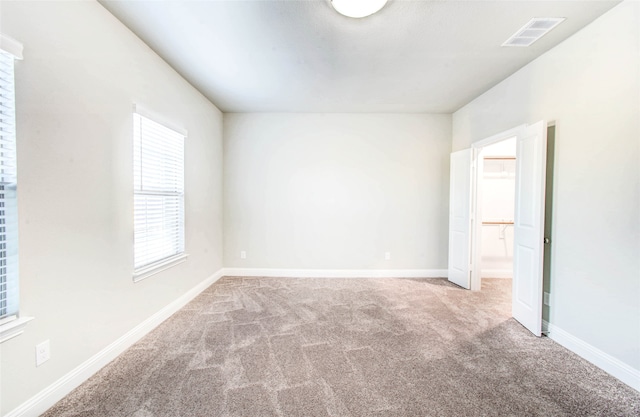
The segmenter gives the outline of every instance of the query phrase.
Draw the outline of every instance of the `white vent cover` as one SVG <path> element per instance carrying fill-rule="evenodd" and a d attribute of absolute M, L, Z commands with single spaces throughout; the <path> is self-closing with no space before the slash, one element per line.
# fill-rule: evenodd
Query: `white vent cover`
<path fill-rule="evenodd" d="M 501 46 L 510 46 L 525 47 L 529 46 L 535 42 L 566 19 L 564 18 L 533 18 L 506 41 Z"/>

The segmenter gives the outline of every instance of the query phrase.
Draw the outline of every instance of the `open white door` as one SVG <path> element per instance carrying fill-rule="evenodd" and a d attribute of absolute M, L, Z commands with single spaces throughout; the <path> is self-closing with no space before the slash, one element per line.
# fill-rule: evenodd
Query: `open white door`
<path fill-rule="evenodd" d="M 465 149 L 451 154 L 450 165 L 450 196 L 449 219 L 449 245 L 448 280 L 455 284 L 467 289 L 470 289 L 470 276 L 471 212 L 472 162 L 473 149 Z"/>
<path fill-rule="evenodd" d="M 517 137 L 515 209 L 514 222 L 514 262 L 512 315 L 515 319 L 537 336 L 541 336 L 542 312 L 543 266 L 544 201 L 545 196 L 546 154 L 546 122 L 542 121 L 526 127 Z"/>

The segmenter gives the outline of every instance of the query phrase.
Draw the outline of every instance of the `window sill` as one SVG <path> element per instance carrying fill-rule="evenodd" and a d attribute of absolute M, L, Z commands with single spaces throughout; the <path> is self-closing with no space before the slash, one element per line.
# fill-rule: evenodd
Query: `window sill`
<path fill-rule="evenodd" d="M 189 254 L 183 253 L 166 259 L 154 264 L 145 267 L 135 271 L 134 270 L 133 279 L 134 282 L 138 282 L 144 279 L 161 272 L 181 263 L 185 262 Z"/>
<path fill-rule="evenodd" d="M 21 317 L 1 325 L 0 326 L 0 343 L 4 342 L 23 333 L 27 323 L 34 319 L 33 317 Z"/>

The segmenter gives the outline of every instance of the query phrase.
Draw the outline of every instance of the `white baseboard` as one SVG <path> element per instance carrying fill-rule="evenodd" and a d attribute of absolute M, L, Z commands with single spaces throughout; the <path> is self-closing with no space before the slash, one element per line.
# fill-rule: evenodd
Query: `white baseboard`
<path fill-rule="evenodd" d="M 513 276 L 513 270 L 511 269 L 482 269 L 481 272 L 481 277 L 484 278 L 512 278 Z"/>
<path fill-rule="evenodd" d="M 40 415 L 102 368 L 184 306 L 217 280 L 223 276 L 223 270 L 222 269 L 206 279 L 122 336 L 92 357 L 28 400 L 4 416 L 6 417 L 35 417 Z"/>
<path fill-rule="evenodd" d="M 270 277 L 328 278 L 381 278 L 390 277 L 413 278 L 446 278 L 448 274 L 447 269 L 391 269 L 387 270 L 377 269 L 365 269 L 361 270 L 349 269 L 276 269 L 254 268 L 223 268 L 224 276 Z"/>
<path fill-rule="evenodd" d="M 543 321 L 543 329 L 547 326 L 548 332 L 548 337 L 564 347 L 580 356 L 636 390 L 640 392 L 640 371 L 617 359 L 569 333 L 550 323 Z"/>

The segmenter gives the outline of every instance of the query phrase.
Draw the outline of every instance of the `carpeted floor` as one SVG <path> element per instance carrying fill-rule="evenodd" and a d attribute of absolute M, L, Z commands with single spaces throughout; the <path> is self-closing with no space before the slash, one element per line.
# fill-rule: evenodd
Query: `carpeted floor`
<path fill-rule="evenodd" d="M 295 279 L 226 277 L 214 284 L 184 308 L 49 410 L 44 416 L 168 416 L 296 416 L 313 417 L 344 416 L 640 416 L 640 394 L 548 339 L 534 337 L 510 317 L 511 280 L 484 279 L 482 292 L 464 291 L 442 279 Z"/>

